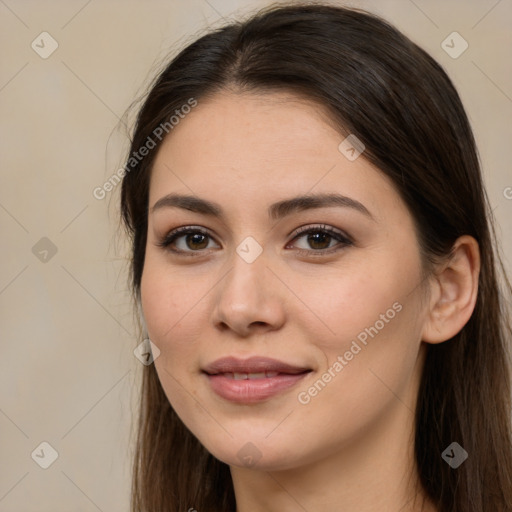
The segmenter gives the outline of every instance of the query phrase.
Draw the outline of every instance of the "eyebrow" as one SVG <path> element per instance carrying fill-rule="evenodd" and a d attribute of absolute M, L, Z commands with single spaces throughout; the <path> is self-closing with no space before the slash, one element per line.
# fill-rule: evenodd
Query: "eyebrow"
<path fill-rule="evenodd" d="M 363 214 L 373 220 L 375 220 L 373 216 L 370 212 L 363 204 L 356 200 L 346 196 L 334 193 L 324 193 L 322 194 L 309 194 L 295 197 L 279 201 L 269 206 L 268 211 L 269 218 L 272 220 L 278 220 L 293 213 L 314 209 L 330 207 L 343 207 L 353 209 Z M 151 213 L 163 208 L 170 208 L 172 207 L 184 209 L 197 213 L 218 218 L 223 220 L 224 216 L 222 208 L 219 204 L 191 195 L 184 195 L 171 193 L 158 200 L 150 210 Z"/>

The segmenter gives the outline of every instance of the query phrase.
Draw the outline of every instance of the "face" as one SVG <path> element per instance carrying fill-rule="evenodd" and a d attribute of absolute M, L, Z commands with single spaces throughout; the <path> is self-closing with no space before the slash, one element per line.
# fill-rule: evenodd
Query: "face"
<path fill-rule="evenodd" d="M 280 93 L 262 96 L 225 93 L 202 102 L 176 126 L 160 148 L 151 174 L 147 245 L 141 285 L 142 307 L 150 339 L 161 351 L 154 364 L 169 401 L 185 425 L 214 456 L 233 466 L 257 464 L 264 469 L 292 469 L 339 451 L 379 428 L 400 405 L 396 397 L 414 397 L 414 382 L 418 374 L 423 318 L 420 254 L 412 217 L 388 178 L 350 148 L 350 142 L 329 124 L 317 106 Z"/>

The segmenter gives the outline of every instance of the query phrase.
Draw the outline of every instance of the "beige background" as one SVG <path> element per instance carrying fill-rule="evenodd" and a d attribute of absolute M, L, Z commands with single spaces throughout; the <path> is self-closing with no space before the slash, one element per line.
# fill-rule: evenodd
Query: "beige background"
<path fill-rule="evenodd" d="M 44 1 L 0 0 L 0 41 L 3 52 L 0 68 L 1 158 L 0 216 L 1 238 L 0 295 L 1 356 L 0 371 L 0 512 L 67 511 L 124 511 L 128 510 L 130 477 L 130 425 L 141 365 L 132 353 L 137 341 L 125 273 L 125 253 L 117 237 L 117 190 L 102 201 L 94 198 L 91 192 L 121 165 L 126 141 L 118 121 L 169 51 L 176 51 L 207 27 L 267 4 L 263 1 L 206 0 L 138 1 Z M 469 1 L 384 0 L 349 3 L 382 14 L 433 55 L 452 77 L 467 108 L 479 145 L 490 201 L 497 217 L 506 255 L 512 251 L 512 162 L 512 69 L 510 63 L 512 2 L 491 0 Z M 441 47 L 441 43 L 452 31 L 458 31 L 470 45 L 458 59 L 452 59 Z M 43 60 L 30 46 L 42 31 L 47 31 L 60 45 L 52 55 Z M 48 469 L 41 469 L 30 455 L 45 440 L 60 454 Z M 42 237 L 50 239 L 58 251 L 45 257 L 45 242 L 31 250 Z"/>

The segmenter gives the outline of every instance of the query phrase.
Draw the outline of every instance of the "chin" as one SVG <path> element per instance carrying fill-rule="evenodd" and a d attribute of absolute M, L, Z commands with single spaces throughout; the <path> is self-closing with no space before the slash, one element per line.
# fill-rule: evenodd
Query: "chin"
<path fill-rule="evenodd" d="M 214 457 L 228 465 L 243 468 L 265 471 L 277 471 L 291 469 L 301 465 L 303 457 L 297 451 L 297 447 L 302 445 L 298 440 L 295 444 L 291 438 L 287 444 L 283 444 L 281 440 L 273 440 L 265 439 L 267 432 L 263 435 L 253 435 L 235 436 L 226 443 L 226 441 L 221 442 L 211 439 L 205 442 L 200 440 L 205 447 Z"/>

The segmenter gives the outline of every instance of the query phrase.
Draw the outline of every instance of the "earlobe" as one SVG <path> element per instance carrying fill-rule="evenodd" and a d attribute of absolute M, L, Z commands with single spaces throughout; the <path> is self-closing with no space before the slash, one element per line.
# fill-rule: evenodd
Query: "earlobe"
<path fill-rule="evenodd" d="M 480 256 L 478 243 L 474 238 L 468 235 L 464 235 L 456 240 L 451 255 L 448 260 L 441 264 L 435 275 L 435 292 L 431 294 L 431 300 L 422 336 L 423 341 L 434 344 L 444 342 L 459 333 L 473 313 L 477 298 L 480 267 Z"/>

